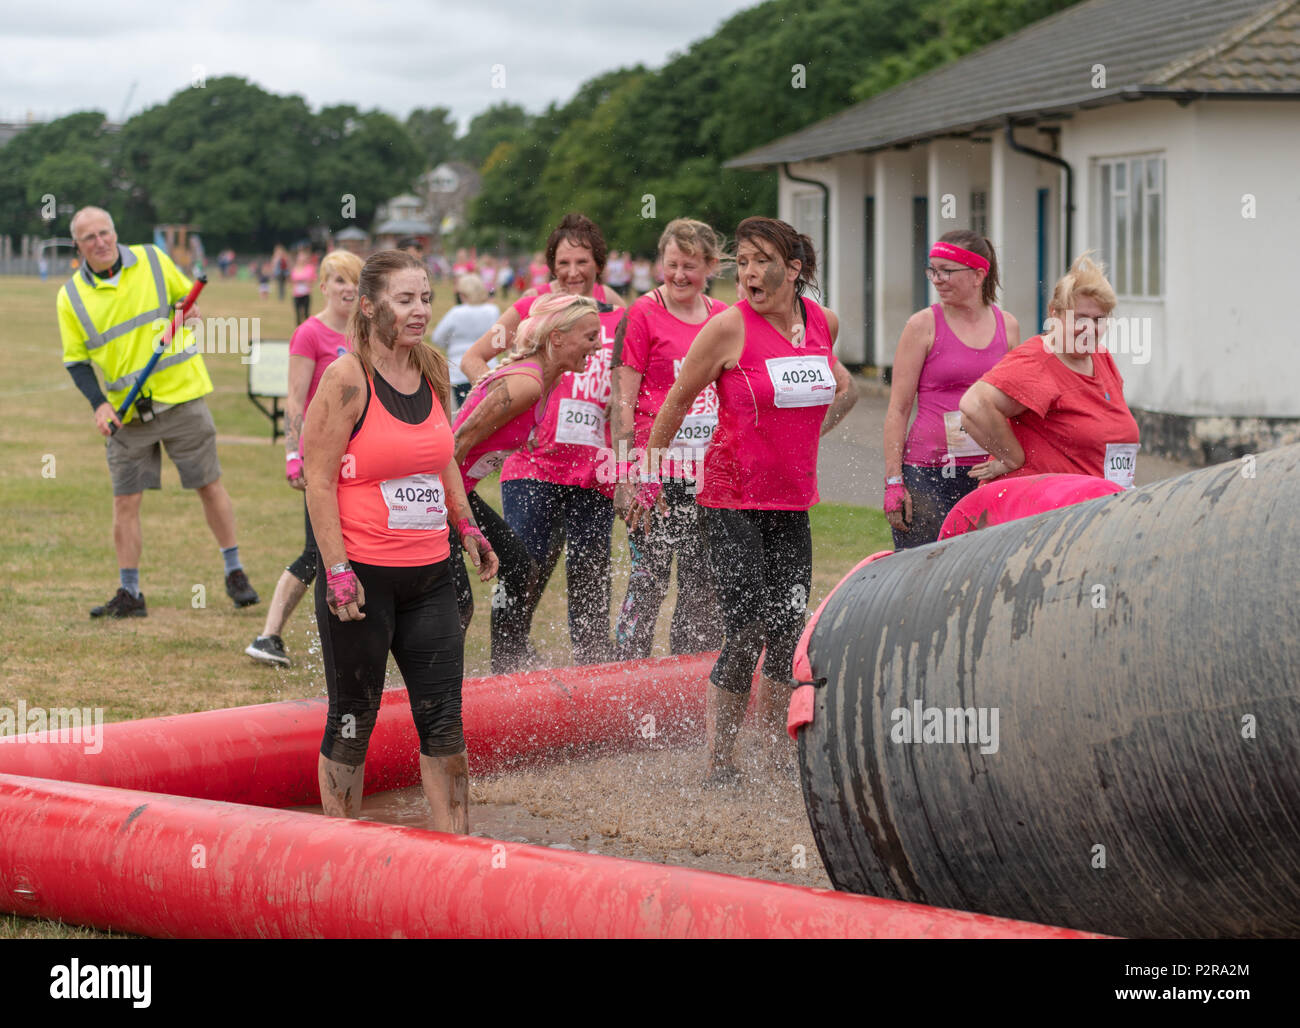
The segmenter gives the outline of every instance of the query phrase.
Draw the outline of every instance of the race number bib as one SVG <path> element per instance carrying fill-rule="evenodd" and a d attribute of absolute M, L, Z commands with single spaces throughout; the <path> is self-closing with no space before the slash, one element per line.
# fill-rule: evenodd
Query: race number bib
<path fill-rule="evenodd" d="M 500 470 L 511 451 L 493 451 L 481 455 L 468 470 L 466 477 L 480 480 L 486 478 Z"/>
<path fill-rule="evenodd" d="M 827 405 L 833 401 L 835 385 L 828 357 L 809 355 L 767 359 L 766 364 L 774 389 L 774 400 L 776 408 L 794 408 Z"/>
<path fill-rule="evenodd" d="M 964 430 L 960 411 L 948 411 L 943 413 L 948 457 L 978 457 L 989 456 L 988 452 L 981 448 Z"/>
<path fill-rule="evenodd" d="M 684 419 L 680 429 L 670 445 L 668 459 L 689 460 L 701 458 L 711 442 L 718 423 L 717 413 L 708 413 L 688 414 Z"/>
<path fill-rule="evenodd" d="M 1136 457 L 1140 444 L 1119 444 L 1113 443 L 1107 445 L 1104 461 L 1104 470 L 1106 479 L 1126 489 L 1133 489 L 1136 469 Z"/>
<path fill-rule="evenodd" d="M 388 512 L 388 529 L 438 530 L 445 529 L 447 524 L 447 514 L 444 490 L 438 474 L 426 473 L 381 482 L 380 487 Z"/>
<path fill-rule="evenodd" d="M 605 407 L 595 403 L 571 398 L 560 400 L 556 433 L 556 442 L 588 446 L 599 448 L 604 446 L 604 434 L 606 419 Z"/>

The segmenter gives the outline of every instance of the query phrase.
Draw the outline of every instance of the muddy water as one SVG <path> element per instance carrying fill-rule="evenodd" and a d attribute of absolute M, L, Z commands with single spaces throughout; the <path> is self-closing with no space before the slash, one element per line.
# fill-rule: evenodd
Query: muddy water
<path fill-rule="evenodd" d="M 747 876 L 814 887 L 830 888 L 811 833 L 795 773 L 772 771 L 763 763 L 758 737 L 747 727 L 738 739 L 737 762 L 744 775 L 739 784 L 723 789 L 704 787 L 704 749 L 659 749 L 471 779 L 471 835 Z M 417 828 L 429 828 L 427 805 L 418 787 L 365 797 L 362 819 Z M 320 806 L 299 808 L 320 813 Z"/>

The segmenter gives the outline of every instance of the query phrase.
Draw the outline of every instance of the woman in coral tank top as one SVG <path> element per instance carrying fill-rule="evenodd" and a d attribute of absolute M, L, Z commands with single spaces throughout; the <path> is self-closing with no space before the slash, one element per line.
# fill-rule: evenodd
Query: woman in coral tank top
<path fill-rule="evenodd" d="M 357 306 L 348 330 L 356 348 L 327 367 L 307 415 L 303 436 L 309 510 L 324 573 L 316 577 L 316 607 L 330 704 L 317 768 L 323 808 L 328 816 L 353 817 L 360 815 L 367 745 L 380 707 L 389 652 L 393 654 L 408 691 L 419 740 L 421 779 L 436 831 L 468 832 L 468 771 L 460 708 L 464 647 L 451 571 L 448 522 L 457 523 L 460 540 L 484 581 L 496 573 L 497 558 L 475 524 L 453 454 L 453 439 L 446 412 L 450 390 L 446 359 L 422 341 L 431 317 L 431 290 L 422 261 L 400 250 L 375 253 L 361 269 Z"/>
<path fill-rule="evenodd" d="M 999 282 L 998 265 L 994 248 L 986 238 L 966 229 L 944 234 L 931 250 L 926 272 L 941 301 L 910 316 L 900 338 L 893 366 L 889 407 L 883 424 L 886 484 L 884 510 L 893 530 L 895 549 L 915 547 L 935 541 L 948 511 L 979 484 L 969 470 L 987 459 L 987 453 L 964 432 L 958 404 L 966 390 L 1019 343 L 1019 322 L 994 304 Z M 908 422 L 915 400 L 916 416 L 909 429 Z"/>
<path fill-rule="evenodd" d="M 709 783 L 727 784 L 739 778 L 732 754 L 760 653 L 766 648 L 758 705 L 766 749 L 774 765 L 787 765 L 790 745 L 784 730 L 795 647 L 804 625 L 812 577 L 809 508 L 818 502 L 817 465 L 819 439 L 842 419 L 857 399 L 852 379 L 832 353 L 839 326 L 835 314 L 802 296 L 807 285 L 815 282 L 816 258 L 811 240 L 781 220 L 755 217 L 742 220 L 736 231 L 738 304 L 709 321 L 699 332 L 651 430 L 647 446 L 652 456 L 670 445 L 699 394 L 713 382 L 719 395 L 719 422 L 705 461 L 703 487 L 696 499 L 703 511 L 726 639 L 711 676 L 708 712 Z M 653 465 L 633 502 L 629 529 L 647 520 L 650 508 L 666 509 Z"/>

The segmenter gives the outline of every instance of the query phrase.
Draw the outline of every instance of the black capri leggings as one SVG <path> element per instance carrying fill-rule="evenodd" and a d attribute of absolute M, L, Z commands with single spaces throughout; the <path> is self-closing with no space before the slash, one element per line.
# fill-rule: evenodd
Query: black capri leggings
<path fill-rule="evenodd" d="M 461 689 L 463 673 L 463 640 L 457 614 L 455 590 L 448 560 L 429 566 L 389 567 L 350 562 L 364 590 L 363 620 L 343 622 L 330 613 L 326 602 L 326 574 L 318 572 L 315 593 L 317 620 L 320 631 L 329 705 L 321 753 L 328 759 L 353 767 L 363 764 L 382 698 L 388 654 L 392 653 L 405 682 L 420 743 L 420 752 L 427 756 L 450 756 L 465 750 L 461 716 Z"/>
<path fill-rule="evenodd" d="M 303 551 L 297 559 L 286 568 L 292 575 L 305 585 L 310 586 L 316 577 L 319 563 L 318 549 L 310 519 L 310 514 L 304 498 L 305 543 Z"/>
<path fill-rule="evenodd" d="M 713 684 L 724 690 L 737 693 L 749 692 L 760 653 L 766 647 L 763 675 L 779 683 L 791 682 L 794 652 L 806 621 L 806 610 L 811 586 L 812 564 L 810 524 L 807 511 L 703 509 L 710 554 L 726 636 L 722 651 L 710 677 Z"/>
<path fill-rule="evenodd" d="M 481 531 L 497 555 L 499 562 L 498 580 L 493 587 L 490 621 L 490 666 L 492 674 L 506 674 L 521 670 L 528 662 L 528 643 L 539 578 L 539 568 L 524 545 L 502 518 L 475 490 L 468 493 L 468 503 Z M 462 630 L 467 632 L 474 613 L 474 600 L 470 575 L 474 570 L 463 553 L 454 528 L 451 533 L 453 574 Z"/>

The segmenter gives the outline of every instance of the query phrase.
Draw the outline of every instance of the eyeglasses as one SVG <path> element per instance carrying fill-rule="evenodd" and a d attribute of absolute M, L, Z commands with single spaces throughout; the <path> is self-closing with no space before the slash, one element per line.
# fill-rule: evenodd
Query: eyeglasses
<path fill-rule="evenodd" d="M 924 271 L 928 279 L 932 282 L 947 282 L 953 274 L 964 271 L 973 271 L 977 269 L 964 266 L 952 269 L 942 269 L 928 264 L 924 267 Z"/>

